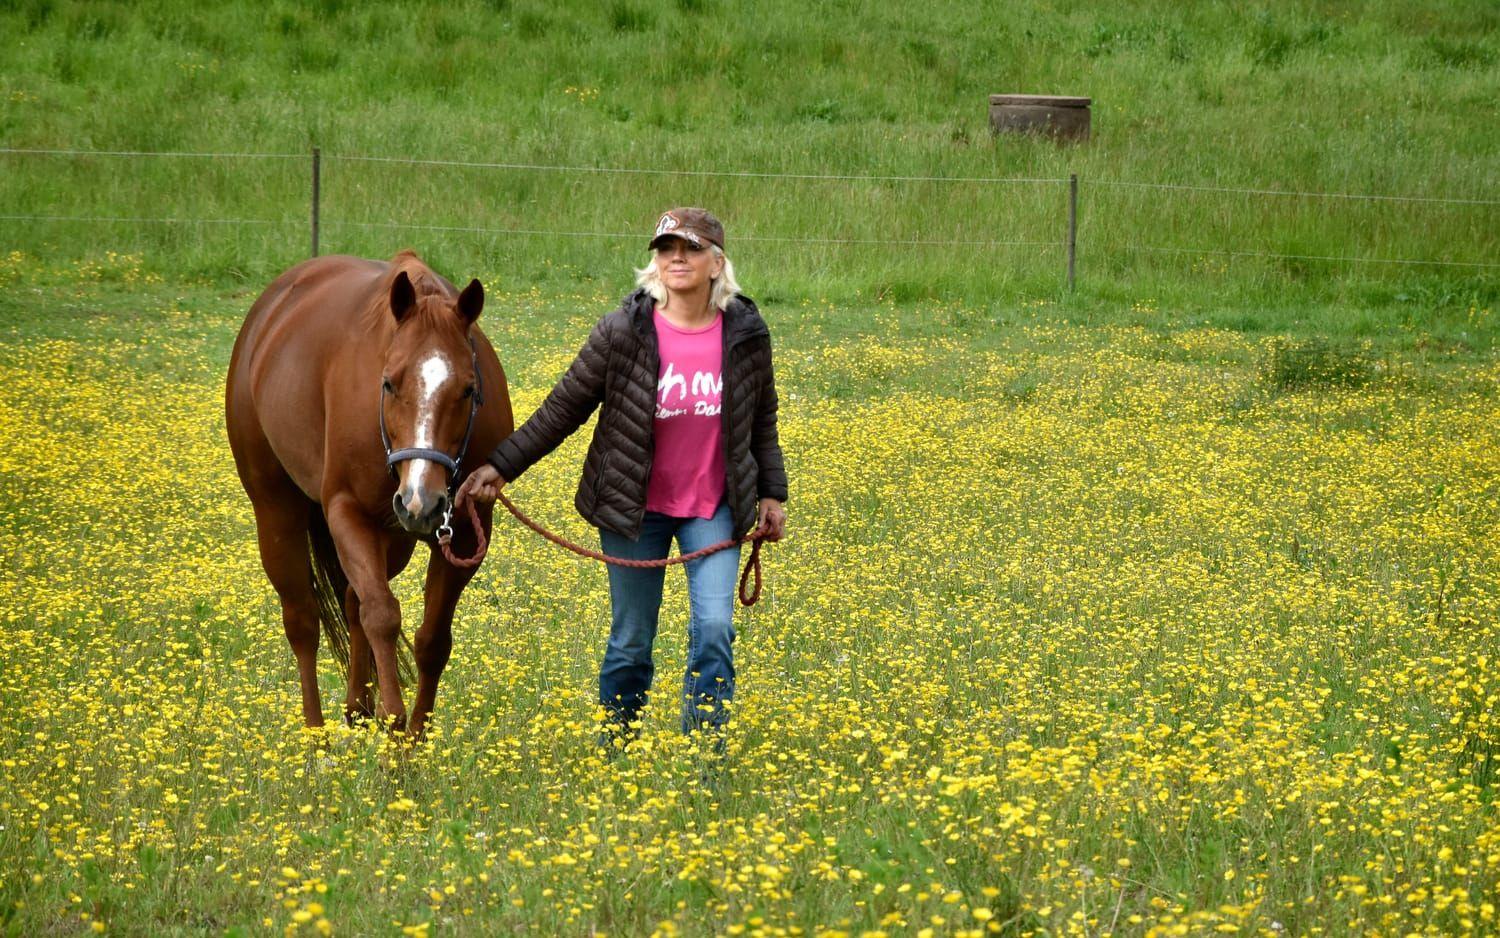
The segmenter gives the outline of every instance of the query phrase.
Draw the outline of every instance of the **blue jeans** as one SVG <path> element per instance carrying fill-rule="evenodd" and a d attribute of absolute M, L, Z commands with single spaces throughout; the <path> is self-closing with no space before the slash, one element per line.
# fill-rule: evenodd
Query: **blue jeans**
<path fill-rule="evenodd" d="M 733 698 L 736 677 L 731 650 L 735 637 L 733 614 L 740 550 L 737 546 L 686 564 L 690 606 L 686 671 L 682 689 L 681 729 L 685 734 L 706 725 L 721 728 L 729 719 L 723 702 Z M 654 670 L 652 651 L 663 593 L 665 568 L 641 569 L 608 565 L 612 612 L 611 632 L 600 673 L 600 700 L 613 720 L 623 723 L 633 721 L 649 696 Z M 721 503 L 712 518 L 678 518 L 647 511 L 639 538 L 633 541 L 601 527 L 602 550 L 608 555 L 630 559 L 658 559 L 667 558 L 674 535 L 683 554 L 732 538 L 732 521 L 728 503 Z"/>

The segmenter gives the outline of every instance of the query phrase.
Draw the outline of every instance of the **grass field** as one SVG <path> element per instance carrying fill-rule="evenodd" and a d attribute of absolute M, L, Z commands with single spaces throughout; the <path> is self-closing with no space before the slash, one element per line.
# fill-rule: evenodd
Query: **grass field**
<path fill-rule="evenodd" d="M 0 156 L 0 207 L 14 215 L 247 220 L 239 225 L 9 221 L 10 243 L 38 260 L 97 260 L 109 251 L 140 254 L 154 273 L 258 284 L 307 252 L 310 147 L 325 151 L 323 250 L 382 256 L 411 244 L 450 273 L 493 272 L 506 289 L 612 289 L 612 272 L 639 260 L 638 235 L 667 204 L 713 205 L 728 222 L 733 254 L 761 269 L 760 292 L 778 299 L 829 297 L 845 302 L 942 298 L 979 306 L 1057 294 L 1063 281 L 1066 186 L 1053 183 L 886 182 L 553 172 L 350 162 L 356 156 L 697 171 L 1051 179 L 1080 174 L 1079 270 L 1084 294 L 1117 303 L 1154 295 L 1178 310 L 1337 304 L 1399 318 L 1494 304 L 1497 269 L 1319 260 L 1328 256 L 1493 265 L 1500 254 L 1500 140 L 1487 117 L 1500 91 L 1500 10 L 1486 0 L 1409 3 L 1134 4 L 894 4 L 611 0 L 559 5 L 533 0 L 446 3 L 196 4 L 166 0 L 141 13 L 123 4 L 60 0 L 0 2 L 0 28 L 15 39 L 0 50 L 0 146 L 296 154 L 296 160 Z M 1079 148 L 989 135 L 986 96 L 998 91 L 1079 94 L 1095 98 L 1094 141 Z M 1119 187 L 1120 181 L 1481 200 L 1489 204 L 1370 201 Z M 427 231 L 410 225 L 575 233 L 564 235 Z M 779 238 L 936 242 L 917 245 L 807 243 Z"/>
<path fill-rule="evenodd" d="M 254 933 L 833 934 L 1481 933 L 1495 930 L 1500 838 L 1493 801 L 1497 744 L 1497 365 L 1491 356 L 1415 343 L 1317 345 L 1204 327 L 1071 324 L 1038 306 L 1009 324 L 956 304 L 773 307 L 792 494 L 792 538 L 769 551 L 769 595 L 739 620 L 742 679 L 727 771 L 709 791 L 668 706 L 648 711 L 646 743 L 615 765 L 594 756 L 591 697 L 608 614 L 604 575 L 507 523 L 464 601 L 431 744 L 400 758 L 377 731 L 331 730 L 321 744 L 299 731 L 296 677 L 223 438 L 218 388 L 246 296 L 157 285 L 86 284 L 0 307 L 0 434 L 20 442 L 0 456 L 5 655 L 0 752 L 0 931 L 20 935 L 101 929 L 127 934 Z M 608 296 L 500 294 L 483 320 L 509 368 L 519 413 L 535 406 Z M 582 442 L 578 437 L 512 488 L 522 506 L 579 540 L 590 538 L 569 505 Z M 665 624 L 657 655 L 664 681 L 682 667 L 683 636 Z M 681 578 L 671 578 L 664 623 L 684 616 Z M 398 581 L 408 620 L 416 613 L 420 574 Z M 324 700 L 331 714 L 340 680 L 325 655 Z"/>
<path fill-rule="evenodd" d="M 1500 933 L 1500 676 L 1500 360 L 1496 360 L 1500 139 L 1488 118 L 1500 88 L 1500 9 L 1480 0 L 1377 3 L 895 5 L 619 0 L 599 2 L 152 4 L 0 0 L 0 147 L 296 154 L 291 159 L 0 155 L 0 215 L 243 220 L 235 224 L 7 220 L 0 256 L 0 674 L 0 934 L 1128 935 Z M 606 576 L 506 522 L 462 605 L 430 743 L 407 753 L 373 730 L 301 731 L 296 674 L 223 435 L 222 380 L 238 322 L 265 281 L 307 253 L 307 150 L 324 148 L 324 249 L 384 257 L 410 245 L 453 279 L 480 276 L 490 295 L 481 323 L 502 354 L 519 416 L 529 415 L 643 258 L 643 233 L 667 204 L 707 204 L 723 214 L 736 267 L 773 327 L 791 491 L 789 540 L 768 550 L 768 595 L 738 619 L 741 680 L 726 769 L 712 785 L 669 705 L 648 709 L 644 743 L 610 765 L 595 755 L 592 699 L 607 626 Z M 505 170 L 353 161 L 352 155 L 575 166 L 836 175 L 1082 179 L 1079 290 L 1062 291 L 1064 187 L 1057 183 L 910 182 Z M 988 136 L 984 100 L 995 90 L 1093 95 L 1095 140 L 1083 148 Z M 577 541 L 593 538 L 570 505 L 585 438 L 580 434 L 509 490 L 525 510 Z M 1370 193 L 1477 202 L 1355 200 L 1135 188 L 1112 181 Z M 672 576 L 656 656 L 663 687 L 683 667 L 685 594 Z M 420 558 L 396 585 L 410 625 L 420 601 Z M 324 653 L 324 711 L 334 716 L 342 683 Z M 1458 262 L 1450 267 L 1316 260 L 1341 256 Z M 555 232 L 432 231 L 403 224 Z"/>

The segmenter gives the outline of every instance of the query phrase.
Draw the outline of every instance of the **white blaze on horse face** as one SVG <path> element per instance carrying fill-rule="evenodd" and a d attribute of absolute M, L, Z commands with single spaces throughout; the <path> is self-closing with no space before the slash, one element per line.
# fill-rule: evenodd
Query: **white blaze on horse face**
<path fill-rule="evenodd" d="M 418 372 L 420 379 L 416 423 L 412 446 L 416 448 L 435 448 L 433 436 L 440 391 L 454 373 L 449 362 L 441 353 L 433 353 L 421 363 Z M 423 478 L 428 468 L 433 465 L 429 459 L 415 459 L 408 462 L 405 498 L 408 508 L 414 515 L 420 513 L 422 492 L 413 484 L 415 480 Z"/>
<path fill-rule="evenodd" d="M 432 431 L 438 393 L 452 375 L 452 370 L 448 361 L 441 353 L 434 353 L 421 364 L 419 371 L 421 382 L 419 398 L 415 446 L 433 448 Z"/>

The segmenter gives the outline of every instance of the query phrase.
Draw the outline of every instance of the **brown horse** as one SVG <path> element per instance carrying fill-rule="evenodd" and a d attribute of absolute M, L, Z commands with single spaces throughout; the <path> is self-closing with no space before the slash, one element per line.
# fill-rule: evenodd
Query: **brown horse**
<path fill-rule="evenodd" d="M 485 297 L 477 279 L 460 292 L 407 250 L 386 263 L 345 256 L 315 257 L 284 272 L 255 300 L 234 346 L 226 387 L 227 432 L 240 478 L 254 508 L 262 564 L 282 604 L 284 629 L 297 661 L 306 725 L 323 725 L 316 666 L 320 621 L 347 676 L 346 720 L 376 716 L 398 730 L 408 725 L 401 687 L 411 668 L 401 644 L 401 609 L 387 582 L 406 568 L 418 540 L 434 545 L 434 534 L 447 523 L 458 481 L 514 429 L 506 378 L 492 347 L 476 325 Z M 435 702 L 436 685 L 451 653 L 454 608 L 473 571 L 450 565 L 436 548 L 428 561 L 423 619 L 413 644 L 418 684 L 409 730 L 420 737 Z M 451 545 L 460 557 L 475 553 L 477 544 L 469 525 L 461 524 Z M 380 696 L 378 712 L 371 703 L 372 668 Z M 485 507 L 480 518 L 487 538 L 492 517 Z"/>

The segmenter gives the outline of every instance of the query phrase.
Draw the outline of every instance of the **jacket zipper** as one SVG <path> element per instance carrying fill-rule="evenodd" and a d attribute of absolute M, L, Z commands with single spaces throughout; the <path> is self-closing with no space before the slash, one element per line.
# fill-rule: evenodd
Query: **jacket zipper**
<path fill-rule="evenodd" d="M 730 398 L 731 390 L 739 383 L 733 380 L 732 371 L 734 348 L 759 334 L 754 332 L 742 333 L 731 341 L 727 321 L 726 324 L 721 367 L 723 390 L 721 397 L 721 407 L 726 479 L 726 499 L 730 501 L 731 517 L 735 511 L 734 500 L 736 496 L 732 483 L 732 462 L 731 443 L 733 439 L 732 404 Z M 735 528 L 739 526 L 735 518 Z"/>
<path fill-rule="evenodd" d="M 659 381 L 660 363 L 659 343 L 655 331 L 654 322 L 648 324 L 648 336 L 638 337 L 646 347 L 649 355 L 654 361 L 647 361 L 652 367 L 648 370 L 652 377 L 652 383 L 650 395 L 650 417 L 647 428 L 648 444 L 645 465 L 645 484 L 649 490 L 652 467 L 654 463 L 655 438 L 654 431 L 654 416 L 657 403 L 657 385 Z M 639 515 L 634 526 L 637 539 L 643 526 L 645 510 L 645 497 L 643 497 Z M 653 302 L 652 311 L 653 316 L 655 307 Z"/>

